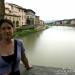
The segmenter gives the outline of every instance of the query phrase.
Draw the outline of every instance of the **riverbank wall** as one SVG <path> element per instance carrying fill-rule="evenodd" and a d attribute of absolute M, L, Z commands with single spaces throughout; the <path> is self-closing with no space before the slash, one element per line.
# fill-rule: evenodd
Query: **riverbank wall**
<path fill-rule="evenodd" d="M 26 70 L 23 64 L 20 64 L 20 69 L 21 75 L 75 75 L 75 69 L 65 68 L 59 68 L 49 67 L 41 66 L 33 65 L 33 68 L 29 70 Z"/>
<path fill-rule="evenodd" d="M 50 24 L 50 26 L 64 26 L 75 27 L 75 24 Z"/>

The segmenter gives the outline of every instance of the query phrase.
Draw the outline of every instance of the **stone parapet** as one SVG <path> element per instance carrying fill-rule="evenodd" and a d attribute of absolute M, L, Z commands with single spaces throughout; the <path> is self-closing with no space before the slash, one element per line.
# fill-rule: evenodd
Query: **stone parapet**
<path fill-rule="evenodd" d="M 33 65 L 33 68 L 29 70 L 26 70 L 23 64 L 20 64 L 20 69 L 21 75 L 75 75 L 75 69 L 65 68 L 57 68 L 51 67 L 39 66 Z"/>

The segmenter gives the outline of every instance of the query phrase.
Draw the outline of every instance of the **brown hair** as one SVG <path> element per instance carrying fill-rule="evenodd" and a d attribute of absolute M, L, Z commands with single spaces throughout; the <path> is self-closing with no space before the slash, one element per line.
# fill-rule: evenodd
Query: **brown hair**
<path fill-rule="evenodd" d="M 6 22 L 7 23 L 9 23 L 13 28 L 14 26 L 11 20 L 7 19 L 1 19 L 0 22 L 0 28 L 2 24 Z"/>

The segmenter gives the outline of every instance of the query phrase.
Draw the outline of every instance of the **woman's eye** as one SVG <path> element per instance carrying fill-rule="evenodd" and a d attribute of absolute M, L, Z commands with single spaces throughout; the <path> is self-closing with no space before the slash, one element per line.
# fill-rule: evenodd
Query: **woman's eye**
<path fill-rule="evenodd" d="M 9 30 L 12 28 L 10 27 L 6 27 L 8 28 L 3 27 L 2 30 L 7 30 L 5 29 Z"/>
<path fill-rule="evenodd" d="M 12 27 L 7 27 L 8 30 L 12 29 L 10 28 Z"/>
<path fill-rule="evenodd" d="M 3 30 L 7 29 L 3 27 L 2 30 Z"/>

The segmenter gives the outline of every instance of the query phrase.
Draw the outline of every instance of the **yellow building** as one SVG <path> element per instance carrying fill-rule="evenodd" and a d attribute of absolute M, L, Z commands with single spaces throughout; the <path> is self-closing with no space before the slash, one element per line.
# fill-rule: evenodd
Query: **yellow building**
<path fill-rule="evenodd" d="M 37 14 L 31 9 L 27 9 L 15 4 L 6 2 L 5 5 L 5 13 L 4 18 L 9 19 L 13 22 L 15 28 L 20 27 L 31 25 L 34 26 L 38 25 L 37 26 L 41 25 L 42 26 L 43 25 L 43 21 L 41 20 L 39 20 L 39 16 L 34 15 Z"/>
<path fill-rule="evenodd" d="M 15 4 L 10 3 L 6 2 L 5 5 L 5 18 L 10 19 L 11 19 L 14 24 L 15 27 L 21 27 L 21 26 L 26 24 L 26 13 L 24 12 L 25 10 L 26 9 L 22 7 Z"/>
<path fill-rule="evenodd" d="M 35 24 L 36 26 L 40 25 L 39 18 L 39 16 L 35 16 Z"/>

